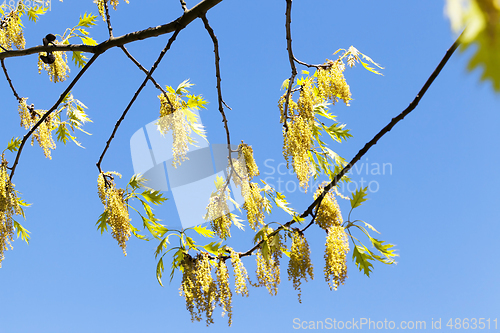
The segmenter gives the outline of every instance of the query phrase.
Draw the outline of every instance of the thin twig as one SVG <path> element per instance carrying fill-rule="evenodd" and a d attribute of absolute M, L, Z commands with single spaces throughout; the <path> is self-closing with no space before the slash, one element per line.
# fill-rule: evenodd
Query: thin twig
<path fill-rule="evenodd" d="M 149 75 L 149 71 L 140 64 L 130 53 L 126 48 L 125 46 L 120 46 L 120 47 L 130 60 L 142 71 L 147 75 Z M 155 87 L 161 91 L 165 94 L 167 93 L 157 82 L 152 76 L 149 76 L 149 80 L 155 85 Z"/>
<path fill-rule="evenodd" d="M 286 28 L 286 32 L 287 48 L 291 70 L 291 75 L 289 79 L 288 86 L 285 98 L 285 101 L 283 109 L 283 125 L 286 133 L 288 130 L 288 123 L 287 125 L 288 114 L 289 100 L 290 100 L 293 83 L 297 74 L 297 70 L 295 65 L 293 52 L 292 49 L 291 26 L 291 16 L 292 0 L 286 0 L 287 5 L 286 8 L 286 25 L 285 23 Z"/>
<path fill-rule="evenodd" d="M 125 46 L 120 46 L 120 47 L 130 60 L 141 70 L 147 75 L 149 75 L 149 71 L 140 64 L 130 53 L 126 48 Z M 161 91 L 167 100 L 172 110 L 174 109 L 174 108 L 167 93 L 157 82 L 152 76 L 149 76 L 149 80 L 155 85 L 155 87 Z"/>
<path fill-rule="evenodd" d="M 186 12 L 188 10 L 187 7 L 186 2 L 184 0 L 180 0 L 181 6 L 184 12 Z"/>
<path fill-rule="evenodd" d="M 7 71 L 6 67 L 4 63 L 4 59 L 1 59 L 1 65 L 3 69 L 5 75 L 11 89 L 14 95 L 19 102 L 23 101 L 17 93 L 7 72 Z"/>
<path fill-rule="evenodd" d="M 20 156 L 24 146 L 28 139 L 32 134 L 45 120 L 52 112 L 56 110 L 59 105 L 64 99 L 78 81 L 92 64 L 97 58 L 101 54 L 95 53 L 92 57 L 80 71 L 63 92 L 57 101 L 24 136 L 18 151 L 13 165 L 11 169 L 10 179 L 12 180 L 15 170 L 19 162 Z"/>
<path fill-rule="evenodd" d="M 113 38 L 112 28 L 110 20 L 110 16 L 109 12 L 108 5 L 107 1 L 104 1 L 104 5 L 106 17 L 107 26 L 108 28 L 110 39 Z"/>
<path fill-rule="evenodd" d="M 143 82 L 134 95 L 117 122 L 109 139 L 107 140 L 106 145 L 96 165 L 100 173 L 102 173 L 101 166 L 102 161 L 109 147 L 111 142 L 115 135 L 121 123 L 125 117 L 129 110 L 152 75 L 156 69 L 166 53 L 170 48 L 172 44 L 175 40 L 177 36 L 182 29 L 181 27 L 180 29 L 175 31 L 168 41 L 166 46 L 160 53 L 157 59 L 150 70 Z"/>
<path fill-rule="evenodd" d="M 238 178 L 242 179 L 240 175 L 236 171 L 233 165 L 231 154 L 232 150 L 231 149 L 230 133 L 229 131 L 228 122 L 224 110 L 223 104 L 225 104 L 223 100 L 222 93 L 221 85 L 220 64 L 220 58 L 219 54 L 218 41 L 216 36 L 207 19 L 205 14 L 200 16 L 203 21 L 205 28 L 209 34 L 212 40 L 214 47 L 215 60 L 215 64 L 217 84 L 216 84 L 218 96 L 218 109 L 222 116 L 222 120 L 226 132 L 226 136 L 228 152 L 228 158 L 231 169 L 231 171 L 227 178 L 226 183 L 222 192 L 224 192 L 230 181 L 232 174 L 235 173 Z"/>

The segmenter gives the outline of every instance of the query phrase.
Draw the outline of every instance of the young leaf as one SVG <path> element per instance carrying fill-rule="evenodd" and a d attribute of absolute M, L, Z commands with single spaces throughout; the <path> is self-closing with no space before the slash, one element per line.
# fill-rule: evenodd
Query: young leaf
<path fill-rule="evenodd" d="M 161 279 L 163 271 L 164 271 L 163 256 L 159 259 L 156 270 L 156 276 L 159 283 L 163 288 L 163 285 Z"/>
<path fill-rule="evenodd" d="M 260 244 L 261 251 L 263 258 L 267 261 L 265 262 L 269 262 L 269 258 L 270 250 L 269 245 L 267 240 Z"/>
<path fill-rule="evenodd" d="M 392 244 L 384 244 L 385 242 L 374 238 L 370 238 L 371 241 L 373 246 L 383 254 L 388 260 L 381 261 L 387 264 L 391 264 L 395 263 L 394 258 L 395 257 L 399 255 L 395 253 L 394 254 L 395 250 L 391 249 L 395 246 Z"/>
<path fill-rule="evenodd" d="M 351 207 L 353 209 L 360 206 L 363 202 L 367 200 L 365 197 L 367 196 L 367 193 L 368 187 L 363 188 L 357 189 L 353 194 L 352 192 Z"/>
<path fill-rule="evenodd" d="M 208 252 L 216 256 L 219 254 L 219 249 L 221 245 L 221 242 L 212 242 L 208 244 L 201 247 L 204 249 Z"/>
<path fill-rule="evenodd" d="M 105 229 L 107 232 L 107 221 L 109 213 L 106 209 L 100 216 L 96 224 L 101 231 L 101 233 L 102 235 Z"/>
<path fill-rule="evenodd" d="M 179 248 L 175 254 L 174 253 L 172 264 L 171 278 L 170 281 L 172 281 L 175 271 L 175 269 L 179 267 L 181 264 L 184 258 L 184 253 L 183 249 Z"/>
<path fill-rule="evenodd" d="M 36 6 L 37 7 L 31 8 L 27 11 L 28 19 L 34 22 L 36 22 L 38 18 L 38 15 L 44 15 L 47 10 L 47 8 L 40 7 Z"/>
<path fill-rule="evenodd" d="M 365 275 L 369 276 L 371 269 L 369 268 L 373 268 L 373 266 L 369 260 L 373 260 L 372 256 L 362 247 L 355 245 L 353 252 L 353 260 L 355 260 L 355 263 L 357 267 L 358 267 L 360 271 L 363 270 Z"/>
<path fill-rule="evenodd" d="M 87 57 L 84 55 L 82 55 L 82 52 L 78 51 L 73 51 L 72 54 L 72 58 L 75 63 L 75 65 L 81 68 L 82 68 L 86 65 L 87 61 L 86 62 Z"/>
<path fill-rule="evenodd" d="M 158 190 L 147 190 L 143 192 L 142 192 L 141 196 L 142 195 L 146 201 L 151 202 L 156 205 L 158 205 L 167 200 L 167 198 L 163 197 L 163 194 Z"/>
<path fill-rule="evenodd" d="M 129 185 L 134 189 L 138 189 L 142 187 L 145 187 L 144 183 L 148 180 L 145 178 L 140 174 L 134 174 L 131 178 L 129 182 Z"/>
<path fill-rule="evenodd" d="M 168 248 L 167 247 L 168 242 L 169 244 L 168 237 L 167 235 L 159 244 L 155 252 L 155 258 L 162 252 L 164 248 Z"/>
<path fill-rule="evenodd" d="M 83 44 L 86 45 L 94 46 L 98 44 L 97 43 L 93 38 L 85 36 L 86 37 L 80 37 L 82 41 Z"/>
<path fill-rule="evenodd" d="M 26 229 L 19 223 L 17 221 L 13 220 L 14 229 L 16 230 L 17 235 L 18 239 L 21 234 L 21 239 L 25 241 L 28 245 L 29 243 L 29 238 L 30 238 L 29 234 L 30 232 Z"/>
<path fill-rule="evenodd" d="M 199 234 L 204 237 L 211 238 L 213 238 L 214 233 L 212 230 L 208 230 L 206 227 L 196 226 L 192 228 Z"/>
<path fill-rule="evenodd" d="M 89 27 L 93 25 L 96 25 L 97 15 L 94 15 L 85 13 L 82 19 L 81 15 L 80 17 L 78 25 L 78 26 L 85 27 Z"/>
<path fill-rule="evenodd" d="M 188 250 L 191 249 L 196 249 L 196 244 L 194 240 L 190 237 L 187 237 L 186 235 L 186 242 L 188 246 Z"/>
<path fill-rule="evenodd" d="M 8 144 L 7 149 L 12 152 L 14 152 L 18 150 L 21 144 L 21 143 L 23 141 L 18 138 L 12 138 L 10 142 Z"/>

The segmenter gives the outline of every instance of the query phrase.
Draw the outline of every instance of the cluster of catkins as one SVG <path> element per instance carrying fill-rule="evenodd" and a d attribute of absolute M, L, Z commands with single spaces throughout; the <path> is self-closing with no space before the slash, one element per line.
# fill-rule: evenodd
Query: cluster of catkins
<path fill-rule="evenodd" d="M 229 285 L 229 275 L 225 260 L 221 259 L 216 260 L 212 260 L 207 253 L 200 253 L 194 258 L 188 254 L 184 254 L 181 266 L 183 274 L 180 290 L 180 295 L 184 297 L 186 301 L 186 308 L 190 312 L 192 321 L 201 321 L 203 315 L 205 316 L 207 326 L 213 322 L 212 316 L 214 309 L 218 306 L 222 307 L 223 317 L 227 312 L 228 318 L 228 324 L 231 325 L 232 321 L 232 292 Z M 234 273 L 235 281 L 235 292 L 243 296 L 248 296 L 247 282 L 248 278 L 247 272 L 241 261 L 239 253 L 234 252 L 231 248 L 227 248 L 231 255 L 230 257 Z M 211 276 L 214 269 L 215 277 Z"/>
<path fill-rule="evenodd" d="M 16 193 L 14 189 L 14 184 L 11 183 L 10 178 L 7 172 L 7 161 L 2 153 L 0 165 L 0 267 L 4 257 L 4 251 L 8 249 L 8 247 L 12 248 L 11 242 L 13 241 L 14 228 L 12 215 L 21 214 L 21 210 Z"/>
<path fill-rule="evenodd" d="M 33 145 L 35 138 L 42 149 L 43 149 L 45 157 L 51 159 L 51 149 L 56 149 L 56 144 L 52 136 L 52 132 L 57 126 L 53 120 L 53 116 L 49 115 L 45 119 L 36 129 L 33 134 L 31 144 Z M 21 126 L 27 129 L 31 129 L 47 111 L 45 110 L 35 110 L 33 105 L 28 106 L 26 102 L 27 98 L 21 98 L 18 107 L 19 114 L 21 119 Z"/>
<path fill-rule="evenodd" d="M 346 82 L 343 73 L 345 66 L 341 61 L 334 61 L 328 60 L 325 65 L 318 67 L 316 73 L 311 77 L 304 78 L 300 87 L 299 97 L 296 103 L 290 96 L 287 105 L 286 94 L 281 97 L 278 104 L 280 110 L 281 122 L 286 123 L 283 130 L 284 143 L 283 146 L 283 155 L 287 162 L 287 167 L 291 162 L 300 184 L 300 186 L 307 190 L 309 180 L 313 172 L 313 166 L 310 160 L 310 151 L 313 147 L 313 130 L 315 118 L 314 106 L 330 100 L 334 105 L 340 99 L 348 105 L 351 95 L 349 87 Z M 287 107 L 286 114 L 284 110 L 286 103 Z"/>
<path fill-rule="evenodd" d="M 98 177 L 98 193 L 102 203 L 103 203 L 107 217 L 106 223 L 112 227 L 112 237 L 117 240 L 125 256 L 126 254 L 126 243 L 131 234 L 131 228 L 129 214 L 125 200 L 123 189 L 117 189 L 112 175 L 122 176 L 115 172 L 108 172 L 106 173 L 100 173 Z"/>

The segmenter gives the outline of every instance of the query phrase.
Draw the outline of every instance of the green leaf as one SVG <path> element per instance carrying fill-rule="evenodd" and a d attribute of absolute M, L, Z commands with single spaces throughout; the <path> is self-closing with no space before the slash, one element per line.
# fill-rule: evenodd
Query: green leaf
<path fill-rule="evenodd" d="M 140 230 L 136 228 L 130 223 L 129 224 L 131 228 L 131 232 L 132 230 L 133 235 L 139 239 L 147 241 L 149 241 L 149 239 L 145 236 L 138 233 Z"/>
<path fill-rule="evenodd" d="M 361 64 L 362 64 L 364 68 L 373 73 L 378 75 L 382 75 L 381 73 L 377 71 L 372 67 L 370 66 L 366 63 L 360 60 L 359 60 Z"/>
<path fill-rule="evenodd" d="M 159 283 L 163 288 L 163 286 L 161 278 L 164 270 L 163 257 L 163 255 L 159 260 L 157 264 L 156 272 L 156 276 Z"/>
<path fill-rule="evenodd" d="M 375 229 L 372 225 L 364 221 L 360 220 L 359 221 L 364 223 L 365 225 L 365 226 L 379 234 L 381 233 Z"/>
<path fill-rule="evenodd" d="M 285 198 L 285 195 L 281 194 L 280 192 L 276 192 L 276 197 L 275 195 L 274 200 L 277 206 L 287 213 L 293 216 L 297 215 L 293 209 L 294 208 L 289 207 L 289 204 Z"/>
<path fill-rule="evenodd" d="M 67 128 L 65 123 L 60 123 L 56 131 L 57 137 L 57 141 L 63 142 L 65 145 L 71 136 Z"/>
<path fill-rule="evenodd" d="M 207 227 L 196 226 L 192 228 L 194 230 L 199 234 L 204 237 L 211 238 L 213 238 L 214 233 L 213 231 L 206 228 Z"/>
<path fill-rule="evenodd" d="M 352 192 L 351 207 L 353 209 L 360 206 L 363 202 L 367 200 L 365 197 L 367 196 L 367 193 L 368 187 L 363 188 L 357 189 L 353 194 Z"/>
<path fill-rule="evenodd" d="M 101 233 L 102 235 L 105 229 L 107 232 L 107 222 L 109 214 L 107 210 L 100 215 L 100 216 L 96 224 L 101 231 Z"/>
<path fill-rule="evenodd" d="M 17 221 L 13 220 L 13 225 L 16 232 L 18 239 L 21 234 L 21 239 L 25 241 L 28 245 L 30 236 L 29 234 L 30 232 L 26 229 L 19 223 Z"/>
<path fill-rule="evenodd" d="M 355 263 L 357 267 L 358 267 L 360 271 L 363 270 L 364 274 L 368 276 L 369 278 L 369 275 L 373 266 L 369 260 L 373 260 L 372 256 L 367 252 L 364 248 L 357 245 L 354 245 L 353 256 L 353 260 L 355 260 Z"/>
<path fill-rule="evenodd" d="M 171 278 L 170 281 L 172 281 L 175 271 L 175 269 L 179 267 L 181 264 L 184 258 L 184 250 L 180 248 L 179 248 L 175 254 L 174 253 L 172 264 Z"/>
<path fill-rule="evenodd" d="M 289 79 L 285 79 L 287 80 L 284 80 L 281 86 L 281 90 L 287 90 L 289 86 Z"/>
<path fill-rule="evenodd" d="M 128 184 L 134 189 L 145 188 L 145 182 L 147 182 L 147 179 L 142 176 L 144 175 L 138 174 L 134 174 L 131 178 Z"/>
<path fill-rule="evenodd" d="M 162 196 L 164 195 L 158 190 L 155 190 L 149 189 L 141 193 L 144 198 L 147 201 L 152 203 L 156 205 L 158 205 L 162 203 L 168 199 Z"/>
<path fill-rule="evenodd" d="M 81 15 L 79 21 L 78 26 L 85 27 L 89 27 L 95 25 L 96 25 L 97 15 L 94 15 L 85 13 L 83 17 Z"/>
<path fill-rule="evenodd" d="M 332 139 L 338 142 L 342 142 L 342 140 L 345 140 L 353 136 L 349 133 L 350 129 L 344 129 L 346 125 L 338 123 L 335 123 L 329 127 L 327 127 L 323 125 L 323 129 L 329 134 Z"/>
<path fill-rule="evenodd" d="M 18 151 L 19 148 L 21 144 L 22 140 L 17 137 L 18 138 L 12 138 L 10 142 L 8 144 L 7 149 L 12 152 Z"/>
<path fill-rule="evenodd" d="M 188 246 L 188 250 L 191 249 L 196 249 L 196 244 L 194 240 L 190 237 L 186 236 L 186 242 Z"/>
<path fill-rule="evenodd" d="M 87 63 L 86 59 L 89 59 L 84 55 L 82 55 L 82 52 L 78 51 L 73 51 L 72 54 L 72 59 L 75 63 L 75 65 L 81 68 L 83 68 L 86 64 Z"/>
<path fill-rule="evenodd" d="M 204 249 L 208 252 L 216 256 L 219 254 L 220 247 L 222 242 L 212 242 L 208 244 L 200 247 L 202 247 Z"/>
<path fill-rule="evenodd" d="M 177 95 L 181 95 L 187 93 L 188 91 L 187 89 L 195 85 L 189 82 L 189 79 L 186 79 L 178 85 L 177 90 L 176 88 L 175 92 Z"/>
<path fill-rule="evenodd" d="M 269 245 L 267 240 L 263 242 L 262 242 L 260 246 L 261 251 L 263 258 L 267 261 L 265 262 L 269 262 L 269 258 L 270 250 Z"/>
<path fill-rule="evenodd" d="M 378 260 L 380 261 L 387 264 L 391 264 L 395 263 L 394 258 L 394 257 L 398 256 L 392 248 L 395 246 L 392 244 L 384 244 L 385 242 L 374 238 L 370 238 L 371 241 L 373 246 L 378 250 L 385 256 L 387 260 Z"/>
<path fill-rule="evenodd" d="M 168 239 L 170 235 L 169 235 L 164 238 L 163 238 L 157 247 L 156 251 L 155 252 L 155 258 L 162 252 L 165 247 L 166 249 L 169 243 Z"/>
<path fill-rule="evenodd" d="M 81 35 L 80 39 L 81 38 L 83 44 L 86 45 L 94 46 L 98 44 L 93 38 L 85 36 L 83 38 Z"/>
<path fill-rule="evenodd" d="M 36 22 L 38 18 L 38 15 L 44 15 L 47 10 L 47 8 L 36 6 L 37 7 L 30 8 L 27 13 L 28 17 L 28 19 L 34 22 Z"/>

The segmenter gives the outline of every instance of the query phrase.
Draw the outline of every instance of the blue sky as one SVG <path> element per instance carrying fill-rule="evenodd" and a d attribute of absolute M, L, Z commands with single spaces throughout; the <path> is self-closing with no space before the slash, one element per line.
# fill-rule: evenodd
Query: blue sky
<path fill-rule="evenodd" d="M 197 332 L 207 330 L 246 332 L 294 332 L 294 317 L 301 321 L 351 320 L 394 321 L 425 321 L 429 331 L 433 321 L 441 319 L 443 331 L 449 318 L 471 318 L 500 319 L 496 246 L 500 239 L 499 153 L 500 95 L 495 95 L 489 83 L 479 83 L 479 73 L 466 73 L 468 54 L 456 52 L 416 109 L 371 149 L 351 175 L 354 181 L 372 183 L 368 201 L 354 213 L 354 218 L 369 222 L 382 232 L 381 238 L 397 245 L 399 256 L 397 266 L 376 265 L 369 279 L 357 270 L 353 262 L 348 262 L 348 280 L 332 293 L 323 277 L 324 232 L 312 227 L 307 232 L 315 270 L 315 280 L 303 285 L 302 305 L 286 275 L 286 265 L 282 265 L 282 282 L 277 296 L 271 297 L 265 289 L 250 288 L 250 298 L 233 297 L 233 325 L 230 329 L 218 309 L 214 315 L 215 324 L 206 329 L 204 322 L 192 324 L 183 299 L 178 294 L 179 274 L 162 288 L 155 279 L 154 241 L 129 240 L 126 258 L 110 234 L 100 234 L 94 225 L 103 209 L 96 192 L 97 160 L 119 116 L 145 76 L 117 49 L 111 49 L 99 58 L 73 90 L 73 95 L 87 105 L 92 122 L 85 127 L 93 136 L 78 136 L 85 148 L 59 144 L 48 161 L 39 147 L 25 147 L 13 181 L 25 200 L 31 204 L 23 224 L 31 233 L 30 245 L 16 239 L 13 251 L 7 251 L 0 272 L 0 332 Z M 345 71 L 354 98 L 349 108 L 339 104 L 330 110 L 350 129 L 354 137 L 331 148 L 349 161 L 375 134 L 410 103 L 454 40 L 443 12 L 444 1 L 305 1 L 295 0 L 292 14 L 293 42 L 295 57 L 309 63 L 321 63 L 338 49 L 353 45 L 385 67 L 382 77 L 369 73 L 360 66 Z M 311 202 L 311 194 L 293 190 L 298 183 L 293 175 L 277 173 L 279 164 L 283 163 L 281 127 L 277 105 L 282 81 L 290 76 L 285 37 L 285 1 L 224 1 L 207 14 L 220 42 L 223 97 L 233 110 L 227 112 L 232 141 L 252 144 L 262 176 L 275 186 L 282 180 L 282 190 L 297 211 L 303 211 Z M 225 143 L 225 134 L 217 108 L 212 43 L 200 19 L 183 30 L 154 75 L 161 84 L 175 86 L 188 77 L 195 85 L 192 90 L 211 103 L 200 113 L 211 143 Z M 158 91 L 149 83 L 125 119 L 103 162 L 103 169 L 118 171 L 128 180 L 133 173 L 129 141 L 134 132 L 159 117 Z M 182 13 L 178 1 L 133 1 L 122 3 L 112 15 L 115 36 L 171 21 Z M 36 70 L 36 55 L 4 61 L 19 94 L 40 108 L 48 109 L 69 82 L 54 84 Z M 90 1 L 53 2 L 52 9 L 36 24 L 25 22 L 27 47 L 38 45 L 47 33 L 62 34 L 66 28 L 74 26 L 85 12 L 97 13 L 97 7 Z M 0 140 L 5 145 L 14 136 L 22 136 L 16 101 L 4 79 L 0 80 L 2 118 Z M 130 52 L 148 69 L 168 40 L 168 35 L 127 45 Z M 155 211 L 168 227 L 181 226 L 172 199 Z M 236 233 L 235 250 L 244 251 L 251 246 L 252 233 Z M 99 42 L 107 38 L 107 28 L 101 20 L 89 32 Z M 384 163 L 392 167 L 383 174 L 372 174 L 373 168 Z M 268 221 L 287 221 L 287 215 L 277 211 Z M 254 263 L 248 259 L 244 262 L 252 278 Z M 349 202 L 341 202 L 341 210 L 347 215 Z M 134 224 L 139 225 L 138 215 L 132 215 Z M 78 72 L 73 65 L 70 79 Z"/>

